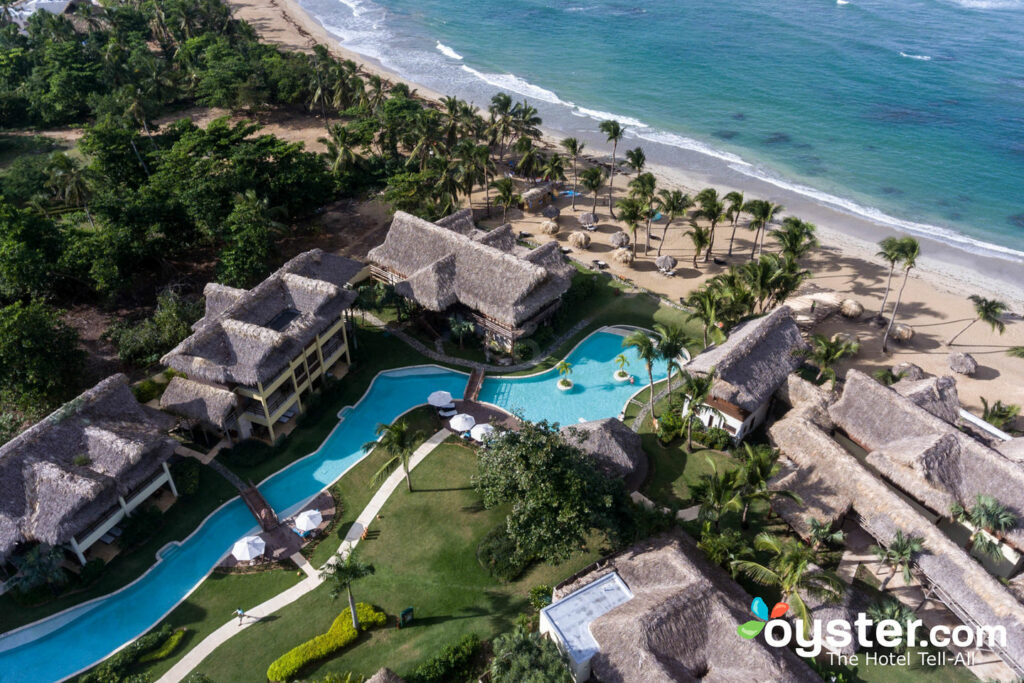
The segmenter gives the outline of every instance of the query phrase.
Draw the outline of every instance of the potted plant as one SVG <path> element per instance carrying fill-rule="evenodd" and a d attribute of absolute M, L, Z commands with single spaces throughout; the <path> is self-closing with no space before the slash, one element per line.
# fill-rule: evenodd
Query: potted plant
<path fill-rule="evenodd" d="M 625 370 L 625 369 L 629 364 L 628 360 L 624 354 L 620 354 L 615 358 L 615 362 L 618 368 L 613 374 L 613 379 L 616 381 L 623 382 L 628 381 L 631 377 L 630 373 Z"/>
<path fill-rule="evenodd" d="M 571 364 L 563 360 L 556 365 L 560 378 L 557 383 L 557 388 L 562 391 L 567 391 L 573 388 L 574 384 L 572 380 L 568 378 L 572 371 Z"/>

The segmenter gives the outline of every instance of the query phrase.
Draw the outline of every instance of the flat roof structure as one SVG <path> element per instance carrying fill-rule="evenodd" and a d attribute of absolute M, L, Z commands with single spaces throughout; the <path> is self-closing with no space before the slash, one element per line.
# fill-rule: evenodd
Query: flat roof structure
<path fill-rule="evenodd" d="M 593 621 L 633 598 L 633 594 L 617 572 L 612 572 L 555 602 L 541 610 L 542 619 L 546 619 L 552 630 L 556 631 L 568 654 L 576 662 L 581 663 L 586 662 L 601 649 L 590 631 L 590 625 Z"/>

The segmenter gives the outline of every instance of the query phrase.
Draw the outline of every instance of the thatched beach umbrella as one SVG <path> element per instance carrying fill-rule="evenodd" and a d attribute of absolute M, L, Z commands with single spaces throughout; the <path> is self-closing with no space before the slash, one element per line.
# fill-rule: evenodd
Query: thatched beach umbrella
<path fill-rule="evenodd" d="M 613 234 L 610 239 L 610 243 L 613 247 L 620 248 L 624 248 L 630 245 L 630 238 L 627 233 L 620 231 Z"/>
<path fill-rule="evenodd" d="M 593 213 L 582 213 L 578 218 L 579 223 L 585 228 L 589 228 L 595 226 L 597 222 L 597 216 Z"/>
<path fill-rule="evenodd" d="M 658 268 L 665 270 L 670 270 L 676 267 L 677 261 L 675 258 L 666 254 L 656 258 L 655 263 Z"/>
<path fill-rule="evenodd" d="M 542 233 L 553 236 L 557 234 L 560 230 L 558 224 L 552 221 L 546 221 L 541 224 L 541 229 Z"/>
<path fill-rule="evenodd" d="M 557 220 L 560 214 L 560 210 L 553 205 L 548 204 L 542 211 L 542 215 L 546 218 L 553 220 Z"/>
<path fill-rule="evenodd" d="M 631 265 L 634 260 L 634 255 L 628 248 L 619 248 L 614 251 L 612 255 L 613 260 L 624 265 Z"/>
<path fill-rule="evenodd" d="M 585 249 L 589 248 L 591 241 L 590 235 L 585 232 L 580 231 L 576 231 L 571 233 L 568 240 L 571 245 L 579 249 Z"/>

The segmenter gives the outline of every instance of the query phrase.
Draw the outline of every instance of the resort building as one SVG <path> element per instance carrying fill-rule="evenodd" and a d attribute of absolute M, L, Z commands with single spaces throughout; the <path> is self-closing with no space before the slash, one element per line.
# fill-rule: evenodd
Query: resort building
<path fill-rule="evenodd" d="M 371 273 L 376 279 L 394 285 L 396 293 L 441 316 L 460 315 L 474 322 L 479 334 L 509 350 L 520 337 L 531 334 L 558 309 L 562 295 L 569 289 L 573 270 L 554 241 L 533 250 L 517 245 L 516 237 L 508 224 L 487 232 L 473 226 L 470 210 L 463 210 L 434 224 L 403 212 L 396 212 L 384 243 L 370 251 Z"/>
<path fill-rule="evenodd" d="M 788 307 L 782 305 L 764 316 L 741 323 L 731 330 L 727 340 L 721 344 L 711 346 L 695 357 L 682 368 L 688 372 L 706 374 L 714 370 L 715 378 L 709 397 L 697 414 L 703 425 L 726 429 L 737 443 L 765 420 L 773 395 L 786 380 L 787 376 L 803 363 L 797 352 L 807 347 Z"/>
<path fill-rule="evenodd" d="M 750 597 L 722 569 L 709 563 L 691 538 L 679 533 L 655 537 L 604 559 L 555 588 L 554 602 L 540 612 L 540 631 L 552 638 L 566 655 L 577 683 L 592 678 L 607 683 L 664 683 L 693 680 L 744 681 L 817 681 L 817 675 L 789 649 L 768 647 L 762 639 L 743 640 L 737 636 L 736 626 L 750 619 Z"/>
<path fill-rule="evenodd" d="M 813 516 L 821 522 L 837 525 L 845 518 L 857 523 L 884 548 L 892 543 L 897 531 L 923 539 L 924 551 L 914 557 L 915 568 L 921 578 L 927 599 L 939 601 L 959 620 L 972 627 L 1006 627 L 1007 645 L 993 649 L 1016 676 L 1024 675 L 1024 606 L 1010 590 L 936 523 L 936 517 L 913 500 L 879 478 L 863 460 L 796 409 L 770 427 L 769 435 L 784 457 L 783 468 L 772 486 L 799 494 L 803 500 L 802 506 L 777 497 L 772 506 L 801 536 L 808 537 L 808 519 Z M 901 418 L 892 414 L 888 401 L 874 402 L 873 411 L 879 422 L 890 421 L 899 426 Z M 935 476 L 944 477 L 952 471 L 947 465 L 939 465 Z M 834 412 L 844 420 L 853 407 L 848 405 Z M 859 382 L 852 370 L 846 381 Z M 894 394 L 890 390 L 865 376 L 866 380 Z"/>
<path fill-rule="evenodd" d="M 178 443 L 167 435 L 176 422 L 172 417 L 138 403 L 123 374 L 114 375 L 104 380 L 0 447 L 0 563 L 6 561 L 24 544 L 38 543 L 67 547 L 84 566 L 85 552 L 161 488 L 166 487 L 174 497 L 178 494 L 167 463 Z"/>
<path fill-rule="evenodd" d="M 576 446 L 591 457 L 600 470 L 610 477 L 622 479 L 628 490 L 634 491 L 638 490 L 646 478 L 648 470 L 647 456 L 643 449 L 641 436 L 616 418 L 606 418 L 562 427 L 560 431 L 567 441 Z"/>
<path fill-rule="evenodd" d="M 187 376 L 172 380 L 160 406 L 183 417 L 224 431 L 229 438 L 247 438 L 254 429 L 273 440 L 280 431 L 279 423 L 287 422 L 303 410 L 303 397 L 320 386 L 327 371 L 340 378 L 351 363 L 345 315 L 357 294 L 346 286 L 363 276 L 364 266 L 358 262 L 315 249 L 296 256 L 252 290 L 240 290 L 210 282 L 205 289 L 206 314 L 193 327 L 195 332 L 162 358 L 163 364 Z"/>

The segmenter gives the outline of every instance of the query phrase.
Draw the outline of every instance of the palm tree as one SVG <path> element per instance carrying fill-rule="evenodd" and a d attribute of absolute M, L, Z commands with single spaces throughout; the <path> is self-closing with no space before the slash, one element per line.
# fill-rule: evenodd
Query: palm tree
<path fill-rule="evenodd" d="M 881 584 L 880 590 L 884 592 L 893 575 L 898 571 L 902 572 L 904 580 L 908 585 L 912 581 L 911 564 L 915 556 L 924 550 L 924 541 L 922 537 L 904 534 L 902 530 L 897 530 L 893 539 L 889 546 L 884 548 L 877 545 L 871 546 L 870 550 L 884 564 L 890 568 L 891 572 Z"/>
<path fill-rule="evenodd" d="M 449 319 L 448 323 L 450 332 L 458 338 L 459 342 L 459 348 L 463 349 L 463 341 L 466 336 L 470 335 L 474 332 L 475 326 L 473 322 L 456 315 L 452 315 Z"/>
<path fill-rule="evenodd" d="M 1016 515 L 991 495 L 980 494 L 976 496 L 974 505 L 966 509 L 958 503 L 952 504 L 950 512 L 952 518 L 961 523 L 971 524 L 972 529 L 966 550 L 969 554 L 976 545 L 984 552 L 995 559 L 999 559 L 1002 555 L 999 542 L 990 540 L 986 533 L 1001 541 L 1003 535 L 1017 525 L 1018 519 Z"/>
<path fill-rule="evenodd" d="M 1015 346 L 1008 349 L 1007 353 L 1010 357 L 1019 358 L 1024 358 L 1024 346 Z"/>
<path fill-rule="evenodd" d="M 651 408 L 652 418 L 654 417 L 654 396 L 653 365 L 659 358 L 659 353 L 651 337 L 645 332 L 641 330 L 636 330 L 623 339 L 622 346 L 626 348 L 634 348 L 639 358 L 645 363 L 649 378 L 650 404 Z"/>
<path fill-rule="evenodd" d="M 1014 404 L 1004 404 L 1001 400 L 997 400 L 990 406 L 986 398 L 982 397 L 983 411 L 982 419 L 997 428 L 1001 429 L 1009 422 L 1016 418 L 1020 414 L 1021 406 Z"/>
<path fill-rule="evenodd" d="M 682 329 L 674 325 L 667 325 L 660 323 L 654 323 L 653 328 L 658 335 L 658 351 L 661 358 L 666 362 L 667 370 L 667 385 L 668 395 L 671 396 L 672 391 L 671 384 L 673 371 L 676 367 L 677 359 L 693 341 Z"/>
<path fill-rule="evenodd" d="M 686 402 L 686 407 L 684 413 L 684 420 L 687 430 L 687 449 L 692 451 L 692 430 L 693 422 L 698 416 L 698 412 L 709 396 L 714 383 L 714 367 L 707 374 L 690 373 L 685 370 L 681 372 L 681 390 Z"/>
<path fill-rule="evenodd" d="M 475 165 L 478 173 L 481 178 L 485 193 L 485 204 L 487 217 L 491 215 L 490 198 L 489 193 L 491 185 L 490 179 L 493 175 L 495 171 L 495 165 L 490 153 L 489 147 L 485 144 L 481 144 L 473 147 L 467 161 Z"/>
<path fill-rule="evenodd" d="M 711 243 L 711 237 L 709 228 L 700 226 L 693 221 L 691 230 L 687 231 L 686 235 L 690 237 L 694 247 L 693 264 L 694 268 L 697 268 L 697 260 L 702 251 Z"/>
<path fill-rule="evenodd" d="M 564 158 L 560 155 L 555 153 L 546 159 L 540 170 L 542 177 L 546 180 L 551 181 L 566 180 L 564 169 Z"/>
<path fill-rule="evenodd" d="M 572 160 L 573 184 L 573 194 L 571 207 L 574 211 L 576 203 L 576 193 L 578 188 L 579 176 L 577 170 L 578 157 L 581 155 L 585 148 L 585 143 L 580 142 L 577 138 L 569 137 L 562 140 L 560 144 Z"/>
<path fill-rule="evenodd" d="M 813 550 L 818 550 L 825 546 L 837 545 L 843 543 L 845 538 L 844 532 L 840 529 L 833 529 L 831 524 L 822 522 L 815 518 L 811 517 L 807 519 L 809 536 L 811 540 L 811 546 Z"/>
<path fill-rule="evenodd" d="M 355 138 L 347 128 L 338 122 L 328 127 L 329 137 L 323 137 L 318 140 L 328 149 L 322 156 L 327 160 L 330 170 L 338 176 L 361 161 L 361 157 L 354 149 L 356 142 Z"/>
<path fill-rule="evenodd" d="M 658 209 L 662 213 L 666 220 L 661 241 L 660 240 L 657 255 L 660 256 L 666 239 L 669 226 L 676 218 L 682 216 L 694 203 L 688 195 L 679 190 L 671 190 L 663 189 L 658 194 L 656 205 Z"/>
<path fill-rule="evenodd" d="M 724 203 L 717 200 L 717 194 L 714 198 L 708 197 L 705 199 L 696 215 L 710 222 L 709 242 L 704 257 L 704 263 L 709 260 L 714 244 L 715 231 L 718 223 L 726 218 Z"/>
<path fill-rule="evenodd" d="M 885 386 L 891 386 L 901 380 L 905 375 L 905 373 L 896 373 L 890 368 L 881 368 L 872 372 L 872 375 L 877 381 Z"/>
<path fill-rule="evenodd" d="M 890 333 L 896 318 L 897 313 L 908 278 L 910 270 L 915 267 L 917 258 L 920 254 L 920 246 L 917 240 L 911 237 L 905 237 L 900 240 L 901 244 L 900 248 L 901 260 L 904 267 L 904 277 L 894 306 L 892 315 L 883 338 L 882 349 L 884 353 L 888 352 L 887 344 Z"/>
<path fill-rule="evenodd" d="M 536 184 L 537 175 L 545 164 L 545 160 L 539 149 L 533 143 L 532 137 L 520 137 L 515 144 L 515 149 L 521 156 L 516 166 L 516 170 L 520 176 L 529 179 L 532 183 Z"/>
<path fill-rule="evenodd" d="M 908 624 L 916 618 L 914 612 L 907 606 L 893 598 L 886 598 L 869 606 L 866 611 L 867 615 L 876 625 L 883 621 L 895 621 L 903 625 L 903 634 L 908 633 Z M 898 652 L 905 652 L 907 648 L 907 639 L 904 635 L 894 649 Z"/>
<path fill-rule="evenodd" d="M 755 539 L 755 550 L 770 553 L 771 557 L 766 566 L 750 560 L 737 561 L 737 567 L 759 585 L 780 588 L 782 600 L 793 608 L 796 616 L 803 621 L 805 633 L 810 633 L 810 614 L 800 592 L 824 598 L 828 601 L 838 601 L 844 584 L 833 572 L 812 567 L 821 565 L 816 551 L 795 539 L 778 537 L 762 531 Z"/>
<path fill-rule="evenodd" d="M 408 489 L 411 493 L 412 489 L 409 467 L 409 460 L 416 448 L 417 444 L 423 440 L 423 435 L 419 432 L 411 433 L 408 424 L 403 420 L 399 420 L 390 425 L 380 423 L 375 430 L 379 440 L 367 442 L 362 449 L 367 452 L 377 447 L 382 448 L 390 457 L 378 470 L 373 476 L 371 480 L 372 485 L 377 486 L 381 484 L 399 464 L 403 468 Z"/>
<path fill-rule="evenodd" d="M 879 310 L 878 318 L 883 320 L 884 311 L 891 289 L 891 281 L 896 267 L 902 259 L 902 249 L 901 239 L 894 237 L 887 237 L 879 242 L 880 249 L 876 254 L 888 263 L 890 266 L 883 300 Z"/>
<path fill-rule="evenodd" d="M 616 218 L 612 209 L 613 203 L 612 193 L 613 191 L 614 177 L 616 169 L 616 154 L 618 142 L 623 138 L 625 131 L 625 127 L 615 120 L 604 120 L 599 125 L 599 130 L 606 135 L 607 141 L 613 143 L 613 149 L 609 183 L 609 206 L 611 217 Z"/>
<path fill-rule="evenodd" d="M 83 207 L 91 226 L 95 229 L 95 225 L 88 207 L 88 200 L 92 193 L 92 175 L 89 169 L 84 167 L 63 152 L 54 152 L 50 157 L 47 166 L 48 177 L 45 184 L 57 198 L 62 200 L 66 206 Z"/>
<path fill-rule="evenodd" d="M 1007 303 L 994 299 L 989 299 L 976 295 L 970 295 L 969 300 L 973 303 L 976 316 L 971 322 L 947 342 L 947 346 L 952 346 L 956 339 L 979 320 L 984 322 L 1001 335 L 1005 332 L 1006 326 L 1001 317 L 1008 309 Z"/>
<path fill-rule="evenodd" d="M 747 518 L 751 503 L 759 500 L 767 502 L 776 497 L 787 498 L 799 505 L 803 504 L 802 498 L 794 492 L 769 488 L 769 482 L 779 471 L 778 460 L 780 456 L 778 450 L 764 445 L 754 446 L 745 442 L 739 455 L 742 461 L 739 478 L 742 505 L 741 526 L 744 530 L 750 527 Z"/>
<path fill-rule="evenodd" d="M 490 186 L 496 191 L 496 195 L 495 200 L 498 205 L 502 206 L 503 210 L 502 222 L 507 223 L 507 211 L 513 204 L 517 204 L 521 201 L 521 197 L 516 191 L 515 183 L 509 178 L 501 178 L 492 182 Z"/>
<path fill-rule="evenodd" d="M 630 197 L 636 199 L 641 205 L 647 208 L 642 210 L 646 219 L 645 244 L 645 254 L 649 252 L 649 245 L 651 224 L 654 214 L 654 207 L 656 187 L 656 177 L 651 173 L 641 173 L 629 183 L 630 193 Z"/>
<path fill-rule="evenodd" d="M 730 203 L 727 215 L 731 218 L 732 230 L 730 239 L 728 256 L 732 256 L 734 240 L 739 217 L 743 211 L 744 201 L 744 193 L 737 191 L 733 191 L 726 194 L 723 199 Z"/>
<path fill-rule="evenodd" d="M 773 238 L 779 243 L 783 256 L 795 262 L 805 256 L 819 244 L 815 236 L 816 226 L 812 223 L 804 221 L 794 216 L 789 216 L 784 219 L 780 229 L 772 233 Z"/>
<path fill-rule="evenodd" d="M 620 354 L 614 359 L 619 372 L 625 373 L 626 372 L 625 368 L 628 367 L 629 363 L 628 359 L 624 354 Z"/>
<path fill-rule="evenodd" d="M 699 549 L 703 551 L 710 561 L 727 569 L 734 580 L 737 578 L 738 571 L 736 567 L 736 561 L 753 557 L 753 551 L 744 537 L 740 532 L 734 529 L 726 529 L 720 532 L 712 531 L 710 523 L 706 523 L 702 531 L 701 538 L 697 545 Z"/>
<path fill-rule="evenodd" d="M 694 309 L 687 317 L 688 321 L 696 319 L 701 322 L 703 329 L 703 347 L 707 348 L 709 344 L 709 330 L 718 324 L 718 312 L 719 298 L 714 291 L 704 288 L 693 290 L 686 300 L 686 305 Z"/>
<path fill-rule="evenodd" d="M 321 580 L 331 583 L 330 597 L 335 600 L 344 591 L 346 592 L 354 630 L 359 633 L 359 624 L 356 605 L 351 588 L 352 583 L 373 574 L 375 570 L 373 565 L 362 562 L 357 557 L 354 548 L 345 555 L 339 551 L 335 562 L 329 562 L 325 564 L 319 575 Z"/>
<path fill-rule="evenodd" d="M 636 232 L 639 226 L 639 222 L 644 218 L 644 210 L 639 201 L 631 197 L 627 197 L 618 201 L 617 205 L 620 210 L 620 219 L 628 225 L 629 232 L 632 237 L 631 244 L 634 257 L 636 254 Z"/>
<path fill-rule="evenodd" d="M 717 532 L 720 528 L 721 519 L 726 513 L 739 511 L 742 507 L 739 474 L 739 469 L 728 470 L 720 473 L 714 460 L 708 457 L 707 461 L 711 468 L 711 474 L 702 474 L 697 482 L 690 486 L 691 499 L 700 506 L 698 518 L 702 523 L 711 523 Z"/>
<path fill-rule="evenodd" d="M 816 334 L 811 337 L 810 348 L 798 350 L 797 354 L 810 360 L 819 370 L 815 381 L 819 382 L 824 378 L 830 378 L 833 389 L 837 381 L 837 375 L 833 366 L 841 359 L 856 354 L 859 350 L 859 342 L 839 339 L 831 340 L 823 335 Z"/>
<path fill-rule="evenodd" d="M 760 252 L 763 248 L 763 231 L 767 230 L 768 226 L 779 211 L 783 210 L 782 206 L 766 200 L 758 200 L 750 200 L 743 206 L 743 210 L 753 216 L 749 226 L 755 230 L 755 234 L 750 257 L 752 261 L 756 250 Z"/>
<path fill-rule="evenodd" d="M 62 565 L 64 552 L 59 548 L 39 543 L 25 552 L 15 556 L 12 561 L 19 571 L 7 581 L 7 586 L 12 589 L 16 589 L 22 592 L 27 592 L 39 586 L 48 585 L 54 590 L 68 580 Z"/>
<path fill-rule="evenodd" d="M 583 187 L 589 192 L 593 192 L 593 204 L 592 211 L 596 216 L 596 212 L 598 197 L 598 193 L 604 182 L 604 172 L 602 168 L 598 166 L 594 166 L 584 170 L 581 176 Z"/>
<path fill-rule="evenodd" d="M 570 383 L 569 377 L 572 372 L 572 368 L 571 364 L 564 360 L 562 360 L 554 367 L 558 372 L 560 378 L 558 382 L 561 386 L 563 382 Z"/>
<path fill-rule="evenodd" d="M 646 157 L 642 148 L 638 147 L 631 150 L 627 150 L 625 154 L 626 158 L 626 165 L 638 174 L 642 173 L 646 163 Z"/>

